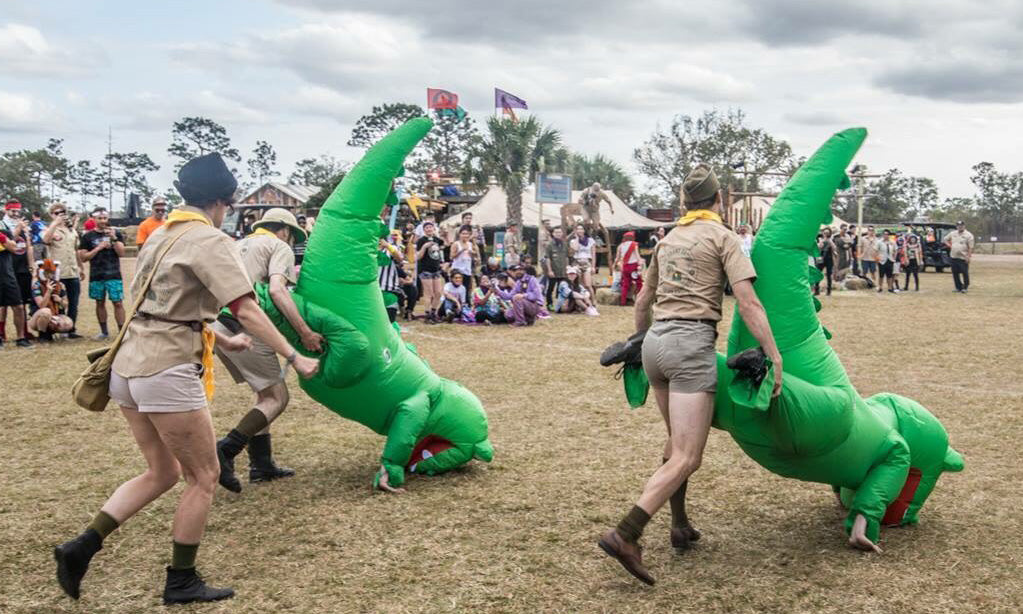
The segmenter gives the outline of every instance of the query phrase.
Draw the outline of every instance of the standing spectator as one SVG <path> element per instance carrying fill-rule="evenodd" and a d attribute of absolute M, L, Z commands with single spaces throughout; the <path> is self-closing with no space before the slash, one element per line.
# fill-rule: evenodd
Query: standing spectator
<path fill-rule="evenodd" d="M 478 254 L 481 256 L 486 253 L 486 241 L 485 234 L 482 228 L 477 225 L 473 225 L 473 214 L 470 212 L 464 212 L 461 217 L 461 223 L 462 227 L 469 227 L 472 234 L 472 240 L 476 246 Z"/>
<path fill-rule="evenodd" d="M 520 260 L 523 253 L 523 247 L 522 238 L 519 232 L 519 225 L 513 222 L 508 224 L 504 237 L 504 264 L 506 269 L 520 264 Z"/>
<path fill-rule="evenodd" d="M 6 316 L 7 307 L 11 307 L 14 317 L 15 330 L 18 338 L 15 344 L 19 347 L 32 347 L 30 342 L 25 338 L 26 326 L 25 314 L 20 290 L 13 266 L 13 259 L 17 246 L 5 224 L 0 224 L 0 308 Z M 4 342 L 4 338 L 0 335 L 0 348 Z M 5 334 L 5 326 L 0 332 Z"/>
<path fill-rule="evenodd" d="M 740 246 L 743 253 L 746 257 L 750 257 L 753 243 L 753 237 L 749 225 L 745 223 L 741 223 L 738 228 L 738 233 L 740 241 Z"/>
<path fill-rule="evenodd" d="M 402 279 L 402 293 L 399 297 L 401 302 L 404 316 L 407 321 L 413 321 L 415 308 L 419 295 L 417 268 L 415 226 L 410 222 L 405 225 L 402 237 L 402 243 L 404 250 L 404 262 L 403 266 L 405 275 Z"/>
<path fill-rule="evenodd" d="M 479 284 L 472 294 L 472 305 L 476 322 L 487 325 L 503 323 L 505 320 L 501 301 L 497 294 L 497 288 L 493 285 L 497 281 L 486 274 L 481 274 Z"/>
<path fill-rule="evenodd" d="M 914 291 L 919 291 L 919 273 L 920 267 L 923 262 L 923 256 L 922 245 L 918 235 L 910 234 L 907 237 L 903 252 L 903 266 L 905 273 L 905 290 L 909 291 L 909 282 L 911 274 L 914 280 Z"/>
<path fill-rule="evenodd" d="M 419 224 L 415 228 L 415 235 L 417 241 L 425 235 L 425 227 L 428 223 L 436 226 L 435 213 L 428 211 L 423 215 Z"/>
<path fill-rule="evenodd" d="M 457 240 L 450 245 L 450 270 L 462 272 L 466 291 L 470 293 L 472 286 L 472 280 L 474 268 L 474 262 L 478 261 L 477 245 L 472 241 L 472 227 L 463 225 L 459 228 Z"/>
<path fill-rule="evenodd" d="M 78 253 L 82 261 L 90 263 L 89 297 L 96 302 L 96 315 L 101 331 L 95 338 L 101 340 L 110 337 L 107 322 L 106 300 L 108 296 L 113 306 L 115 319 L 119 330 L 125 324 L 125 314 L 123 306 L 123 285 L 119 259 L 124 255 L 124 234 L 119 230 L 109 226 L 109 215 L 104 207 L 93 210 L 92 218 L 96 223 L 95 229 L 86 233 L 81 237 Z"/>
<path fill-rule="evenodd" d="M 651 236 L 649 240 L 652 248 L 656 246 L 665 236 L 666 232 L 664 227 L 658 227 L 654 233 Z"/>
<path fill-rule="evenodd" d="M 552 230 L 552 240 L 546 244 L 541 262 L 547 276 L 546 303 L 549 309 L 553 309 L 552 297 L 559 284 L 567 278 L 566 271 L 569 265 L 568 246 L 564 236 L 564 230 L 559 226 Z"/>
<path fill-rule="evenodd" d="M 508 319 L 512 320 L 512 326 L 530 326 L 534 324 L 540 311 L 543 301 L 543 296 L 538 282 L 535 277 L 535 268 L 519 265 L 511 269 L 515 281 L 510 290 L 498 290 L 498 296 L 511 303 Z"/>
<path fill-rule="evenodd" d="M 166 199 L 161 196 L 157 196 L 152 202 L 152 215 L 146 219 L 139 225 L 136 237 L 136 244 L 140 250 L 148 238 L 154 231 L 164 225 L 168 211 L 168 205 Z"/>
<path fill-rule="evenodd" d="M 416 243 L 416 256 L 420 281 L 423 290 L 422 294 L 426 307 L 426 323 L 437 323 L 437 312 L 441 304 L 444 280 L 442 274 L 442 265 L 444 261 L 443 251 L 444 243 L 436 234 L 436 227 L 433 221 L 423 221 L 423 235 Z"/>
<path fill-rule="evenodd" d="M 860 247 L 858 255 L 861 263 L 862 275 L 873 281 L 874 284 L 880 288 L 881 284 L 878 275 L 878 258 L 879 256 L 877 246 L 878 239 L 873 226 L 869 226 L 859 245 Z"/>
<path fill-rule="evenodd" d="M 854 275 L 860 275 L 859 241 L 860 239 L 857 227 L 856 225 L 850 225 L 848 231 L 848 235 L 850 242 L 850 248 L 852 264 L 852 271 Z"/>
<path fill-rule="evenodd" d="M 27 317 L 25 305 L 32 305 L 31 288 L 35 263 L 32 247 L 30 227 L 22 217 L 22 204 L 14 198 L 5 204 L 5 214 L 2 222 L 15 244 L 11 259 L 16 282 L 19 290 L 20 302 L 17 306 L 11 306 L 11 310 L 15 313 L 16 334 L 17 338 L 16 345 L 20 347 L 30 347 L 29 334 L 26 327 Z M 0 341 L 6 340 L 6 306 L 0 312 Z"/>
<path fill-rule="evenodd" d="M 378 261 L 379 268 L 378 281 L 383 296 L 385 308 L 388 314 L 389 320 L 392 324 L 396 322 L 402 293 L 403 279 L 407 274 L 404 269 L 404 258 L 399 245 L 382 238 L 379 242 Z M 392 234 L 391 241 L 397 241 L 397 237 Z"/>
<path fill-rule="evenodd" d="M 817 265 L 818 270 L 823 271 L 826 282 L 826 292 L 829 297 L 832 291 L 832 285 L 834 274 L 834 267 L 837 256 L 837 249 L 832 239 L 832 233 L 830 227 L 825 227 L 819 236 L 818 234 L 817 245 L 820 255 L 820 259 Z M 820 281 L 815 285 L 814 294 L 820 295 Z"/>
<path fill-rule="evenodd" d="M 881 293 L 884 289 L 882 284 L 887 280 L 888 291 L 894 294 L 895 290 L 893 282 L 894 268 L 894 262 L 896 255 L 896 244 L 891 240 L 892 236 L 889 230 L 885 229 L 883 233 L 882 237 L 876 241 L 877 259 L 879 274 L 878 292 Z"/>
<path fill-rule="evenodd" d="M 590 293 L 580 282 L 578 269 L 571 265 L 566 272 L 567 278 L 558 284 L 554 310 L 559 313 L 571 313 L 576 312 L 598 317 L 599 313 L 593 303 Z"/>
<path fill-rule="evenodd" d="M 969 271 L 969 264 L 975 244 L 974 235 L 965 229 L 964 221 L 958 221 L 956 230 L 948 234 L 945 238 L 945 245 L 949 247 L 952 271 L 956 292 L 966 293 L 970 284 Z"/>
<path fill-rule="evenodd" d="M 893 260 L 893 285 L 896 292 L 897 293 L 901 291 L 900 284 L 900 275 L 902 268 L 902 264 L 904 256 L 904 237 L 892 234 L 895 245 L 895 257 Z"/>
<path fill-rule="evenodd" d="M 296 221 L 301 228 L 306 230 L 306 239 L 300 242 L 296 241 L 292 247 L 295 258 L 295 263 L 296 267 L 300 267 L 305 253 L 308 242 L 308 231 L 307 229 L 308 221 L 305 215 L 301 214 L 296 214 Z"/>
<path fill-rule="evenodd" d="M 595 296 L 592 278 L 592 266 L 595 254 L 594 250 L 595 246 L 595 242 L 587 233 L 585 226 L 578 224 L 569 245 L 572 264 L 579 269 L 581 280 L 583 284 L 591 294 L 591 296 Z"/>
<path fill-rule="evenodd" d="M 848 274 L 852 267 L 853 259 L 852 242 L 849 236 L 847 224 L 841 224 L 837 236 L 833 236 L 832 239 L 836 249 L 837 260 L 834 277 L 836 281 L 840 281 Z"/>
<path fill-rule="evenodd" d="M 60 262 L 60 280 L 67 293 L 67 314 L 74 325 L 67 335 L 68 339 L 77 339 L 82 337 L 76 332 L 76 326 L 81 289 L 81 283 L 85 278 L 85 268 L 78 251 L 79 235 L 75 228 L 78 218 L 77 214 L 69 219 L 66 205 L 62 203 L 55 203 L 50 206 L 51 223 L 43 234 L 43 241 L 47 246 L 51 261 Z"/>
<path fill-rule="evenodd" d="M 612 271 L 620 267 L 621 275 L 620 287 L 621 285 L 620 305 L 626 307 L 630 290 L 634 287 L 637 296 L 642 289 L 643 284 L 642 277 L 643 260 L 639 252 L 639 245 L 635 238 L 635 233 L 630 231 L 625 233 L 623 237 L 624 241 L 618 246 L 616 258 L 612 266 Z"/>
<path fill-rule="evenodd" d="M 29 225 L 34 258 L 38 261 L 47 258 L 47 250 L 42 238 L 43 234 L 47 228 L 46 222 L 42 220 L 41 214 L 37 211 L 33 211 L 32 216 L 32 220 Z"/>

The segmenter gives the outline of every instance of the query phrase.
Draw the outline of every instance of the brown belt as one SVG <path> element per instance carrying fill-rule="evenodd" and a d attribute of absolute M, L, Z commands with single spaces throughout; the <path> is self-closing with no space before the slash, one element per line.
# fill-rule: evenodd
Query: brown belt
<path fill-rule="evenodd" d="M 182 321 L 165 318 L 144 312 L 137 312 L 135 316 L 141 319 L 158 321 L 182 326 L 186 326 L 190 328 L 195 332 L 202 332 L 204 324 L 200 321 Z"/>

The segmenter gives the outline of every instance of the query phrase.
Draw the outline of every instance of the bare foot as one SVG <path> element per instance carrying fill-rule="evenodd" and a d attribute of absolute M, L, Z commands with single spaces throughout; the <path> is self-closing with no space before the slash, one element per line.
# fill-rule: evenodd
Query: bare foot
<path fill-rule="evenodd" d="M 862 514 L 858 514 L 855 519 L 850 534 L 849 541 L 849 545 L 855 548 L 866 551 L 871 551 L 880 554 L 884 551 L 870 540 L 865 534 L 867 525 L 866 519 Z"/>

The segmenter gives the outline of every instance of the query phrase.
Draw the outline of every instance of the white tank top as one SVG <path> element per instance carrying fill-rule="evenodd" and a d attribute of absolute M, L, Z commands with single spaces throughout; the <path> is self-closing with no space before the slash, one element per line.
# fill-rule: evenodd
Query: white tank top
<path fill-rule="evenodd" d="M 452 260 L 451 267 L 466 274 L 472 274 L 472 256 L 471 243 L 470 245 L 470 249 L 465 252 L 461 255 L 456 257 Z M 461 249 L 462 245 L 459 241 L 456 245 L 456 251 Z"/>
<path fill-rule="evenodd" d="M 592 260 L 594 244 L 594 241 L 591 237 L 585 246 L 578 238 L 574 240 L 577 247 L 575 252 L 574 259 L 578 261 L 588 261 Z"/>

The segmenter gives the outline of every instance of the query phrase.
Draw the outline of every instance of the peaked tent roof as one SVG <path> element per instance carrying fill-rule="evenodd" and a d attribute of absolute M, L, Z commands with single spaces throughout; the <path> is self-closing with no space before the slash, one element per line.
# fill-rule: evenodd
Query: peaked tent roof
<path fill-rule="evenodd" d="M 634 229 L 650 229 L 667 225 L 661 222 L 644 217 L 627 206 L 619 197 L 609 190 L 603 190 L 614 205 L 613 214 L 607 202 L 601 201 L 600 208 L 602 222 L 606 228 L 615 230 Z M 491 186 L 475 205 L 464 211 L 473 214 L 475 224 L 485 228 L 502 228 L 506 226 L 507 210 L 507 195 L 501 186 Z M 524 189 L 522 197 L 523 225 L 532 228 L 537 227 L 541 208 L 535 201 L 535 187 L 531 185 Z M 554 225 L 561 224 L 560 211 L 561 205 L 545 204 L 543 208 L 543 217 Z M 441 224 L 453 227 L 460 224 L 461 213 L 444 219 Z M 577 202 L 581 191 L 573 190 L 572 195 L 573 202 Z"/>

